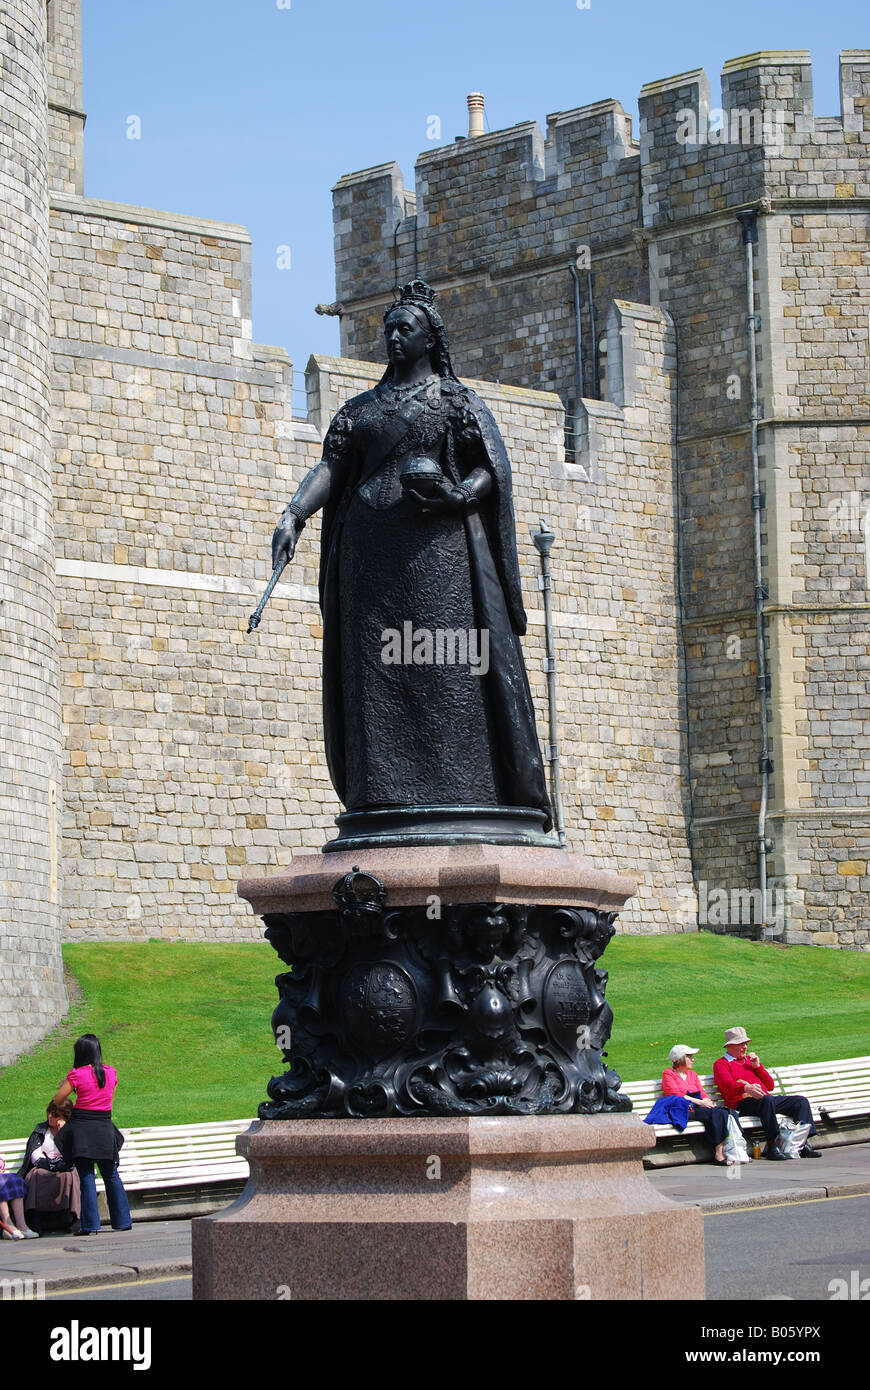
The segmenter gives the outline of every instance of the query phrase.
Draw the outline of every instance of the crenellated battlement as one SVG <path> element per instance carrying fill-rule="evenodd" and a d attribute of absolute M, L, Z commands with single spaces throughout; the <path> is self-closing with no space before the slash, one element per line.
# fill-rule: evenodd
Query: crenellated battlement
<path fill-rule="evenodd" d="M 631 117 L 611 98 L 549 115 L 545 134 L 536 120 L 425 151 L 417 160 L 415 192 L 405 189 L 401 171 L 394 162 L 346 176 L 335 186 L 337 298 L 352 310 L 343 320 L 343 351 L 371 356 L 377 324 L 366 310 L 388 298 L 395 284 L 420 272 L 445 291 L 470 276 L 491 285 L 513 276 L 569 265 L 579 244 L 618 261 L 622 248 L 633 264 L 609 267 L 609 297 L 643 298 L 648 266 L 640 239 L 664 225 L 711 217 L 760 200 L 837 200 L 870 197 L 870 50 L 846 50 L 840 57 L 840 117 L 814 115 L 811 56 L 800 50 L 755 53 L 730 59 L 722 69 L 720 95 L 713 97 L 706 73 L 699 69 L 647 83 L 639 94 L 640 126 L 635 139 Z"/>
<path fill-rule="evenodd" d="M 761 52 L 730 60 L 723 67 L 718 108 L 713 102 L 706 74 L 701 70 L 645 85 L 639 96 L 644 225 L 650 227 L 692 216 L 699 217 L 761 199 L 870 197 L 870 161 L 865 148 L 870 137 L 866 114 L 870 100 L 870 52 L 853 50 L 840 56 L 841 117 L 815 117 L 810 56 L 807 52 Z"/>

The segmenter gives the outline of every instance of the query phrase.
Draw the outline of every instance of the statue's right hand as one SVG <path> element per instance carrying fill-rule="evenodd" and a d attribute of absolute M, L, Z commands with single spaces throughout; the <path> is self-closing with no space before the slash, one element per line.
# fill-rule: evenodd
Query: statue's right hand
<path fill-rule="evenodd" d="M 285 509 L 273 534 L 272 545 L 272 560 L 273 570 L 280 560 L 285 564 L 289 564 L 294 555 L 298 538 L 302 528 L 296 516 Z"/>

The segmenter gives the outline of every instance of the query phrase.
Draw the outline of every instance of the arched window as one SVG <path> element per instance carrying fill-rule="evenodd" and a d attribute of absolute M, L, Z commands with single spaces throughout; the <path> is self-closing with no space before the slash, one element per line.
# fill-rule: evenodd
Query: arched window
<path fill-rule="evenodd" d="M 49 44 L 53 43 L 55 38 L 55 0 L 46 0 L 46 39 Z"/>

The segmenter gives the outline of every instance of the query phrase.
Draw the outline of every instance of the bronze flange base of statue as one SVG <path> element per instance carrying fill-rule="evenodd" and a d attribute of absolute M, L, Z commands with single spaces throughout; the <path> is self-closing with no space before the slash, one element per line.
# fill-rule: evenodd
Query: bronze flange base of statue
<path fill-rule="evenodd" d="M 340 814 L 337 818 L 339 835 L 324 846 L 324 853 L 376 849 L 380 847 L 441 846 L 466 844 L 519 845 L 559 849 L 559 840 L 544 830 L 546 818 L 544 810 L 505 806 L 445 805 L 381 809 Z"/>

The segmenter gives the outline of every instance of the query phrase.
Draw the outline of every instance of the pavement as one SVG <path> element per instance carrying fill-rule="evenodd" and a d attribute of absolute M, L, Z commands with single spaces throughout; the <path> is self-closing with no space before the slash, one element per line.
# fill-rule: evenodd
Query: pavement
<path fill-rule="evenodd" d="M 43 1280 L 45 1293 L 123 1284 L 191 1272 L 191 1223 L 187 1220 L 137 1222 L 130 1232 L 114 1233 L 109 1227 L 90 1237 L 50 1236 L 18 1242 L 0 1240 L 0 1297 L 6 1297 L 4 1279 Z M 707 1212 L 771 1206 L 870 1193 L 870 1143 L 826 1148 L 820 1160 L 804 1159 L 778 1163 L 760 1160 L 739 1167 L 737 1177 L 728 1177 L 729 1170 L 709 1164 L 695 1164 L 647 1171 L 648 1179 L 659 1192 L 681 1203 L 696 1204 Z"/>
<path fill-rule="evenodd" d="M 823 1157 L 777 1162 L 761 1159 L 729 1169 L 703 1163 L 648 1170 L 647 1175 L 658 1192 L 678 1202 L 698 1204 L 705 1212 L 731 1210 L 870 1193 L 870 1142 L 818 1149 Z"/>
<path fill-rule="evenodd" d="M 18 1241 L 0 1240 L 0 1288 L 3 1280 L 17 1279 L 43 1280 L 45 1293 L 130 1282 L 167 1275 L 191 1273 L 191 1225 L 190 1221 L 137 1222 L 129 1232 L 114 1232 L 108 1227 L 95 1236 L 79 1237 L 56 1235 Z M 37 1284 L 39 1297 L 44 1287 Z"/>

